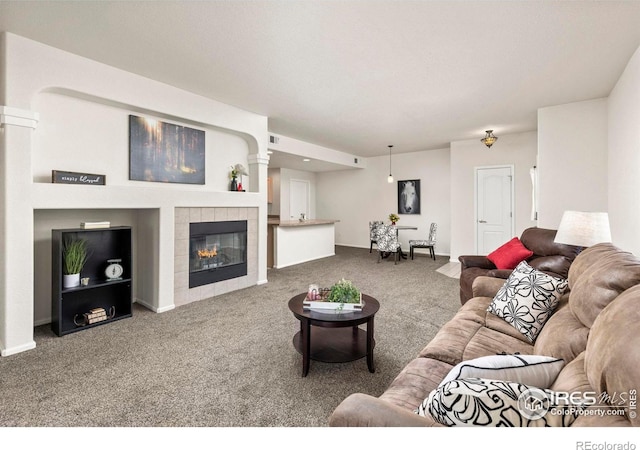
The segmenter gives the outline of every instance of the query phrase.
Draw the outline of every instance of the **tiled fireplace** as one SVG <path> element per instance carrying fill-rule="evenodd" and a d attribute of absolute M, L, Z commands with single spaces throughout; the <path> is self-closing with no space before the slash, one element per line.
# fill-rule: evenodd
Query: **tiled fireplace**
<path fill-rule="evenodd" d="M 258 208 L 247 208 L 217 207 L 215 208 L 176 208 L 175 223 L 174 304 L 178 306 L 216 296 L 257 284 L 258 238 Z"/>
<path fill-rule="evenodd" d="M 247 220 L 237 221 L 219 221 L 190 223 L 189 248 L 189 287 L 192 288 L 247 275 Z"/>

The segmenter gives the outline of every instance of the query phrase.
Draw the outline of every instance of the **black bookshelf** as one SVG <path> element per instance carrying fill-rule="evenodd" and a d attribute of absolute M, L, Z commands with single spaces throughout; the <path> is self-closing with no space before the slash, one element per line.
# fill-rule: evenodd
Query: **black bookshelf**
<path fill-rule="evenodd" d="M 96 229 L 52 229 L 52 301 L 51 305 L 52 319 L 52 330 L 60 336 L 94 327 L 132 316 L 132 248 L 131 227 L 122 226 Z M 88 285 L 69 288 L 63 288 L 62 253 L 63 242 L 68 239 L 84 239 L 87 243 L 89 257 L 81 273 L 81 277 L 90 279 Z M 108 260 L 119 259 L 124 270 L 120 279 L 110 281 L 105 274 Z M 108 315 L 108 319 L 88 324 L 83 315 L 97 308 L 103 308 Z"/>

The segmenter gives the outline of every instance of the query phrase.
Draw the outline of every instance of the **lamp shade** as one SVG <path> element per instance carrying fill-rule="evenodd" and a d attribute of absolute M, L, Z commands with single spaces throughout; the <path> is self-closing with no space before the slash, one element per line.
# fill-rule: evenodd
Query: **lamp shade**
<path fill-rule="evenodd" d="M 611 236 L 609 222 L 608 213 L 604 212 L 594 212 L 564 211 L 554 242 L 559 243 L 584 247 L 589 247 L 596 244 L 604 242 L 611 242 Z"/>

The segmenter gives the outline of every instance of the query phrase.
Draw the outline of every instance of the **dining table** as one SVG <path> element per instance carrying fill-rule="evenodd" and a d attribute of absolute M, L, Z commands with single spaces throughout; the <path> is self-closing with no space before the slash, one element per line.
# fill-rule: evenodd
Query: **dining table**
<path fill-rule="evenodd" d="M 417 226 L 405 225 L 396 225 L 395 227 L 397 231 L 406 230 L 417 230 L 418 228 Z M 407 252 L 406 254 L 403 250 L 400 255 L 402 259 L 407 259 Z"/>

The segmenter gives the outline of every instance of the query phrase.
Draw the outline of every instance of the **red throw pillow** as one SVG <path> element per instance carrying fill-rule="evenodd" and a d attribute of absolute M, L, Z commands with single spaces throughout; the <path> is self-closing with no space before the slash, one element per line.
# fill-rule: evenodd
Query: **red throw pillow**
<path fill-rule="evenodd" d="M 497 269 L 514 269 L 521 261 L 525 260 L 533 255 L 533 252 L 525 247 L 519 239 L 518 237 L 515 237 L 492 252 L 487 257 L 490 261 L 494 263 Z"/>

